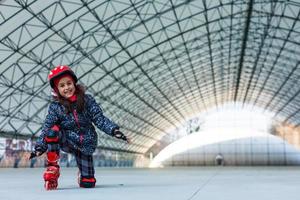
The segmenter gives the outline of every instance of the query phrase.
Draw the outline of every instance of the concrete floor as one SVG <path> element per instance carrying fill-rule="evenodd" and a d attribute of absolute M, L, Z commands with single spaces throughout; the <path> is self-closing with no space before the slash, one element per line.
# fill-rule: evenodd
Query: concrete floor
<path fill-rule="evenodd" d="M 103 199 L 108 200 L 159 200 L 163 199 L 170 200 L 250 200 L 281 200 L 285 199 L 292 200 L 300 200 L 300 167 L 200 167 L 198 168 L 177 168 L 155 169 L 135 169 L 121 168 L 117 169 L 103 168 L 97 168 L 96 171 L 97 184 L 96 188 L 90 189 L 79 188 L 76 181 L 77 168 L 62 168 L 59 184 L 59 189 L 54 191 L 45 191 L 43 187 L 42 175 L 43 169 L 37 168 L 14 169 L 0 168 L 0 200 L 16 200 L 20 199 L 31 200 L 99 200 Z"/>

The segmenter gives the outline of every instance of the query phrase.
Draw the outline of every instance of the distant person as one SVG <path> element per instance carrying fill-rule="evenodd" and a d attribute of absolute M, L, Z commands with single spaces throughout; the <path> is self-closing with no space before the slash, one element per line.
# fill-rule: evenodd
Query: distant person
<path fill-rule="evenodd" d="M 96 182 L 92 155 L 97 147 L 97 134 L 93 124 L 102 131 L 109 135 L 125 141 L 129 143 L 129 139 L 119 130 L 119 126 L 103 115 L 103 112 L 100 107 L 96 102 L 92 95 L 86 94 L 83 86 L 77 84 L 77 78 L 73 71 L 67 66 L 58 66 L 49 72 L 48 79 L 53 90 L 53 100 L 49 106 L 47 115 L 43 125 L 41 134 L 37 141 L 33 151 L 30 156 L 30 159 L 41 155 L 47 151 L 47 156 L 46 169 L 43 176 L 45 181 L 45 189 L 48 190 L 56 189 L 58 186 L 58 179 L 60 175 L 59 158 L 59 153 L 60 149 L 66 152 L 74 155 L 79 169 L 78 182 L 80 187 L 89 188 L 95 187 Z"/>
<path fill-rule="evenodd" d="M 222 154 L 217 154 L 216 158 L 215 159 L 216 165 L 221 166 L 225 165 L 224 164 L 224 158 Z"/>

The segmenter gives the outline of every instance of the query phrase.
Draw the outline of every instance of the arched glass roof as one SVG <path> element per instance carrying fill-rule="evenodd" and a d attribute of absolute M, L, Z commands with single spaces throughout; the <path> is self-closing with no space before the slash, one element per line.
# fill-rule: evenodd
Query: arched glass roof
<path fill-rule="evenodd" d="M 177 127 L 192 116 L 209 108 L 229 102 L 239 102 L 256 106 L 275 113 L 274 117 L 297 126 L 300 124 L 300 19 L 300 1 L 276 0 L 209 0 L 130 0 L 126 1 L 116 0 L 83 0 L 79 1 L 67 0 L 1 0 L 0 5 L 0 61 L 0 128 L 2 136 L 30 137 L 38 135 L 45 116 L 50 99 L 50 89 L 47 79 L 48 71 L 59 64 L 68 64 L 78 76 L 80 82 L 87 86 L 88 92 L 94 95 L 104 110 L 105 114 L 117 122 L 132 139 L 133 145 L 127 145 L 102 134 L 99 140 L 99 146 L 110 149 L 140 153 L 144 153 L 172 128 Z"/>

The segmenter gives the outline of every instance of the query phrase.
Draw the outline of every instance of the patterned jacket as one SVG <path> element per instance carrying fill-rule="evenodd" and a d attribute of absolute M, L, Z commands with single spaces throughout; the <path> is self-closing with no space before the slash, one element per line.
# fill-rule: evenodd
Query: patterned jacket
<path fill-rule="evenodd" d="M 57 101 L 53 101 L 50 105 L 48 111 L 42 130 L 41 134 L 37 140 L 36 147 L 39 146 L 43 151 L 47 151 L 47 145 L 45 141 L 45 136 L 51 129 L 54 125 L 58 125 L 60 128 L 60 134 L 66 139 L 66 143 L 71 149 L 79 151 L 87 155 L 91 155 L 95 150 L 97 146 L 97 134 L 95 130 L 94 125 L 102 131 L 109 135 L 113 135 L 113 130 L 120 127 L 106 117 L 104 116 L 102 111 L 100 107 L 92 96 L 88 94 L 85 94 L 85 110 L 81 113 L 76 112 L 76 104 L 73 105 L 74 107 L 73 113 L 66 114 L 64 107 Z"/>

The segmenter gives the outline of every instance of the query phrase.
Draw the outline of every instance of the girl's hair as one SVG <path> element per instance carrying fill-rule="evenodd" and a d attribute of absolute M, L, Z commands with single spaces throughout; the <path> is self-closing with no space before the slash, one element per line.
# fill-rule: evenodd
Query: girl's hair
<path fill-rule="evenodd" d="M 77 84 L 75 86 L 76 90 L 75 91 L 75 95 L 77 95 L 76 106 L 77 104 L 77 110 L 79 113 L 83 112 L 83 111 L 85 107 L 85 98 L 84 100 L 85 92 L 85 87 L 81 85 Z M 64 107 L 67 114 L 72 112 L 73 110 L 72 106 L 72 102 L 71 102 L 60 95 L 58 91 L 56 97 L 53 97 L 60 102 Z"/>

